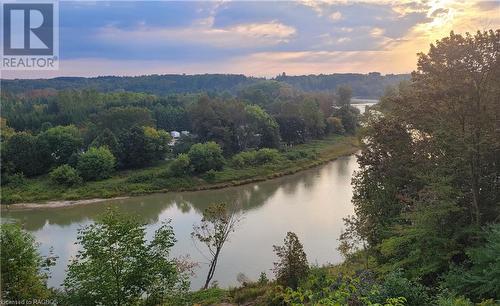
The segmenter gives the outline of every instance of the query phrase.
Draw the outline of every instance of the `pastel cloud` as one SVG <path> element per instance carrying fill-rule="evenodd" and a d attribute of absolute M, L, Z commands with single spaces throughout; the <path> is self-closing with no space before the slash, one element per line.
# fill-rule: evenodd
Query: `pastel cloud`
<path fill-rule="evenodd" d="M 500 2 L 494 1 L 430 0 L 330 0 L 320 1 L 305 0 L 297 2 L 280 1 L 271 3 L 262 1 L 178 2 L 159 1 L 145 2 L 60 2 L 61 70 L 54 72 L 2 72 L 2 77 L 39 77 L 81 75 L 89 76 L 104 75 L 135 75 L 155 73 L 240 73 L 259 76 L 274 76 L 284 71 L 290 74 L 379 71 L 384 73 L 411 72 L 415 67 L 417 52 L 427 51 L 430 43 L 449 34 L 451 30 L 460 33 L 500 28 Z"/>
<path fill-rule="evenodd" d="M 183 43 L 199 45 L 207 45 L 220 48 L 234 48 L 236 45 L 239 48 L 275 45 L 288 42 L 296 32 L 294 28 L 281 23 L 275 20 L 263 23 L 257 23 L 239 24 L 234 26 L 223 28 L 219 28 L 213 27 L 213 16 L 206 19 L 197 20 L 192 26 L 183 28 L 174 28 L 152 27 L 142 24 L 132 30 L 119 28 L 112 25 L 99 29 L 96 38 L 104 42 L 126 45 L 133 41 L 136 43 L 158 45 L 176 43 Z"/>

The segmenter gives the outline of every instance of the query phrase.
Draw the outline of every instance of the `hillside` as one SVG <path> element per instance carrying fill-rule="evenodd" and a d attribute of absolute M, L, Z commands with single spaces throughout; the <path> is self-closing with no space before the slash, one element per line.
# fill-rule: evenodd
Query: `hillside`
<path fill-rule="evenodd" d="M 237 93 L 241 88 L 255 83 L 264 79 L 232 74 L 215 74 L 183 75 L 167 74 L 165 75 L 155 75 L 131 77 L 107 76 L 90 78 L 78 77 L 61 77 L 50 79 L 27 79 L 1 80 L 2 90 L 14 93 L 20 93 L 40 89 L 54 89 L 58 90 L 69 89 L 80 89 L 93 88 L 100 92 L 119 92 L 123 91 L 138 92 L 160 95 L 206 92 L 222 92 Z M 395 85 L 404 79 L 408 79 L 410 75 L 382 75 L 378 73 L 362 74 L 343 74 L 294 76 L 282 75 L 272 79 L 286 83 L 298 89 L 311 92 L 322 91 L 334 92 L 338 85 L 347 84 L 351 86 L 355 97 L 366 98 L 377 98 L 382 95 L 386 86 Z"/>

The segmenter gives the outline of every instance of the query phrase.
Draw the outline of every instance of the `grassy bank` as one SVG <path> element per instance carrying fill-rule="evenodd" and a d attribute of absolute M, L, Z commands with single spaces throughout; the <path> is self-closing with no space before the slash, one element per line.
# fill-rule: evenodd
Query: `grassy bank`
<path fill-rule="evenodd" d="M 94 182 L 87 182 L 75 187 L 63 187 L 50 182 L 48 175 L 26 180 L 20 183 L 3 186 L 1 198 L 2 204 L 23 203 L 38 203 L 53 200 L 74 200 L 96 198 L 108 198 L 120 196 L 131 196 L 159 192 L 197 190 L 221 188 L 265 180 L 285 175 L 316 166 L 339 157 L 352 154 L 357 150 L 358 141 L 356 137 L 333 136 L 320 140 L 316 140 L 302 145 L 298 145 L 283 152 L 281 158 L 273 163 L 236 169 L 227 164 L 221 171 L 197 176 L 175 177 L 171 176 L 168 171 L 169 160 L 161 162 L 148 168 L 124 171 L 120 171 L 110 178 L 105 180 Z"/>

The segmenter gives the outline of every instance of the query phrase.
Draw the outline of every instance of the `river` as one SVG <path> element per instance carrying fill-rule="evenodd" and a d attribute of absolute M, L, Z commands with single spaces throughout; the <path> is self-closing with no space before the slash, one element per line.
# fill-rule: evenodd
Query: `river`
<path fill-rule="evenodd" d="M 91 223 L 110 206 L 114 206 L 120 211 L 136 215 L 145 222 L 149 238 L 160 223 L 170 219 L 176 235 L 177 242 L 172 250 L 172 256 L 179 257 L 189 256 L 191 260 L 199 263 L 191 280 L 191 288 L 196 289 L 201 288 L 208 269 L 207 260 L 200 251 L 204 250 L 202 245 L 195 245 L 191 237 L 192 225 L 200 221 L 203 209 L 212 203 L 221 202 L 240 207 L 244 217 L 222 251 L 214 278 L 223 287 L 238 285 L 236 278 L 238 273 L 242 273 L 252 280 L 256 280 L 261 272 L 265 272 L 271 279 L 273 263 L 276 259 L 271 246 L 281 244 L 288 230 L 295 232 L 303 244 L 310 263 L 320 265 L 339 262 L 343 259 L 337 249 L 339 236 L 344 227 L 343 218 L 353 214 L 351 178 L 358 165 L 354 156 L 347 156 L 318 167 L 287 176 L 263 182 L 217 190 L 158 194 L 70 207 L 15 211 L 2 210 L 2 222 L 19 221 L 23 227 L 34 235 L 42 254 L 48 254 L 50 249 L 59 257 L 55 266 L 51 268 L 51 276 L 48 281 L 50 286 L 60 287 L 69 261 L 78 252 L 78 247 L 75 243 L 78 229 Z M 373 103 L 353 105 L 364 112 L 366 106 Z"/>
<path fill-rule="evenodd" d="M 75 244 L 77 231 L 81 227 L 89 224 L 109 206 L 116 206 L 119 211 L 134 214 L 147 223 L 148 236 L 152 234 L 161 221 L 170 219 L 178 241 L 171 252 L 174 257 L 188 255 L 191 259 L 200 263 L 192 280 L 192 288 L 196 289 L 201 287 L 207 269 L 206 260 L 191 240 L 192 225 L 200 221 L 203 209 L 213 202 L 224 202 L 241 207 L 244 217 L 222 252 L 214 279 L 223 287 L 237 285 L 236 276 L 240 271 L 251 279 L 256 280 L 261 272 L 266 272 L 271 278 L 273 263 L 276 259 L 271 246 L 282 243 L 287 231 L 295 232 L 303 244 L 310 263 L 315 264 L 337 263 L 343 260 L 336 249 L 343 224 L 342 218 L 354 212 L 350 202 L 352 195 L 351 178 L 358 165 L 354 156 L 342 158 L 319 167 L 273 180 L 225 189 L 193 192 L 158 194 L 71 207 L 17 211 L 2 211 L 2 221 L 20 221 L 25 229 L 33 234 L 43 254 L 48 254 L 50 247 L 58 257 L 56 266 L 51 269 L 50 286 L 59 287 L 64 277 L 66 268 L 70 258 L 76 254 L 78 248 Z"/>

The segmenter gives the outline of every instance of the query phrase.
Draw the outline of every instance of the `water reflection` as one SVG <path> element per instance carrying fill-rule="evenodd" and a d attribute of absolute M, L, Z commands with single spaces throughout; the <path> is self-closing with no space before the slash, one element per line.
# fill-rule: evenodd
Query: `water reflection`
<path fill-rule="evenodd" d="M 33 233 L 43 253 L 47 253 L 51 245 L 60 257 L 48 283 L 53 286 L 58 286 L 63 280 L 68 260 L 77 253 L 76 234 L 79 227 L 92 223 L 108 206 L 116 206 L 118 210 L 138 216 L 147 224 L 148 233 L 152 234 L 160 222 L 171 219 L 178 241 L 174 247 L 173 254 L 177 256 L 188 254 L 194 260 L 202 262 L 203 257 L 194 246 L 190 236 L 193 223 L 199 222 L 203 210 L 210 204 L 216 202 L 226 202 L 244 211 L 245 218 L 222 253 L 219 266 L 214 278 L 223 286 L 235 285 L 237 272 L 242 272 L 255 280 L 261 272 L 270 273 L 274 259 L 272 244 L 280 244 L 287 231 L 295 231 L 303 243 L 311 263 L 337 262 L 341 259 L 336 249 L 338 243 L 337 239 L 343 226 L 342 218 L 353 212 L 350 202 L 352 195 L 350 183 L 352 174 L 357 166 L 355 158 L 351 156 L 337 160 L 324 166 L 270 181 L 225 189 L 195 192 L 159 194 L 72 207 L 23 211 L 2 211 L 2 218 L 18 220 L 25 228 Z M 192 281 L 193 288 L 199 288 L 208 267 L 201 265 Z"/>

